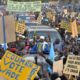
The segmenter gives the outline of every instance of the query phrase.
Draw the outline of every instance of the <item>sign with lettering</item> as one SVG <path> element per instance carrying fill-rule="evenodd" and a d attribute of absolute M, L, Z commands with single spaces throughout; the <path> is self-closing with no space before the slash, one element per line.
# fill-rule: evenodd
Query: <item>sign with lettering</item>
<path fill-rule="evenodd" d="M 25 22 L 16 22 L 16 32 L 20 34 L 23 34 L 25 30 L 26 26 Z"/>
<path fill-rule="evenodd" d="M 22 2 L 14 1 L 10 1 L 8 0 L 7 3 L 7 11 L 14 12 L 40 12 L 41 10 L 41 1 L 27 2 Z"/>
<path fill-rule="evenodd" d="M 37 19 L 37 22 L 41 24 L 42 15 L 41 17 L 40 13 Z"/>
<path fill-rule="evenodd" d="M 47 18 L 51 19 L 52 21 L 53 19 L 53 13 L 50 11 L 45 14 L 47 14 Z"/>
<path fill-rule="evenodd" d="M 78 76 L 80 75 L 80 56 L 69 55 L 67 59 L 67 61 L 63 72 L 66 74 L 68 74 Z"/>
<path fill-rule="evenodd" d="M 1 61 L 0 72 L 1 73 L 3 74 L 0 74 L 0 76 L 2 76 L 7 79 L 10 80 L 34 80 L 35 76 L 36 76 L 38 71 L 39 71 L 40 67 L 39 67 L 31 62 L 29 61 L 27 61 L 13 53 L 9 51 L 6 51 L 6 52 Z"/>

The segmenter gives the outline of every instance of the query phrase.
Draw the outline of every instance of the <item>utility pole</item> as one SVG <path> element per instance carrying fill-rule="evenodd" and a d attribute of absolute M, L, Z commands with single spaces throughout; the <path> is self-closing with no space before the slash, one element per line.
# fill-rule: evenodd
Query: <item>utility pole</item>
<path fill-rule="evenodd" d="M 6 42 L 6 37 L 5 26 L 5 21 L 3 13 L 0 13 L 2 16 L 2 25 L 3 35 L 4 47 L 3 45 L 5 51 L 7 49 Z"/>

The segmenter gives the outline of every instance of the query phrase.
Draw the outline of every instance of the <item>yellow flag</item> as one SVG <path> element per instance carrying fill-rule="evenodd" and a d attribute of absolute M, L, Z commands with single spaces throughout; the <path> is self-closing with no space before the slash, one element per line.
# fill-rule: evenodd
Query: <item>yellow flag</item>
<path fill-rule="evenodd" d="M 73 38 L 77 36 L 78 36 L 78 31 L 76 21 L 75 19 L 71 24 L 72 36 Z"/>
<path fill-rule="evenodd" d="M 36 77 L 38 70 L 39 72 L 40 67 L 35 64 L 32 63 L 32 62 L 24 60 L 24 59 L 9 51 L 6 51 L 6 52 L 1 61 L 0 72 L 0 76 L 2 76 L 7 79 L 10 80 L 34 80 L 34 78 Z"/>

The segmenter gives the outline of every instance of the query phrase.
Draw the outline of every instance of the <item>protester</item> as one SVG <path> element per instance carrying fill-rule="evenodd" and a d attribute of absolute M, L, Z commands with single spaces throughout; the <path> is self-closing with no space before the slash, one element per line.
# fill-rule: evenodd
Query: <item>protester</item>
<path fill-rule="evenodd" d="M 62 38 L 62 44 L 63 42 L 62 46 L 60 45 L 61 41 L 58 39 L 55 40 L 53 44 L 54 48 L 55 57 L 54 60 L 50 59 L 49 60 L 50 47 L 51 39 L 49 35 L 48 36 L 48 37 L 41 35 L 41 36 L 35 33 L 37 32 L 34 32 L 34 34 L 33 38 L 30 38 L 28 35 L 27 29 L 24 33 L 25 34 L 17 34 L 18 38 L 19 39 L 15 41 L 17 42 L 14 42 L 8 43 L 7 51 L 8 50 L 22 57 L 28 54 L 31 55 L 36 54 L 35 58 L 34 56 L 35 60 L 35 64 L 40 66 L 41 68 L 36 77 L 34 80 L 69 80 L 66 76 L 66 75 L 62 73 L 62 75 L 58 75 L 60 74 L 58 72 L 54 72 L 53 68 L 54 64 L 54 62 L 61 60 L 63 60 L 63 67 L 64 65 L 63 70 L 64 68 L 69 54 L 70 55 L 78 55 L 76 56 L 80 55 L 80 44 L 77 43 L 76 37 L 72 38 L 71 34 L 68 32 L 69 31 L 63 28 L 60 27 L 62 27 L 60 23 L 62 21 L 60 20 L 65 20 L 67 22 L 69 21 L 70 15 L 66 15 L 60 13 L 60 14 L 55 16 L 57 17 L 56 20 L 57 18 L 56 22 L 54 22 L 49 21 L 47 17 L 46 18 L 46 13 L 44 13 L 42 19 L 42 23 L 47 25 L 51 24 L 52 28 L 53 26 L 54 25 L 55 25 L 56 30 L 59 32 Z M 0 59 L 2 58 L 5 52 L 3 47 L 4 46 L 0 45 Z M 38 56 L 42 57 L 41 59 L 43 58 L 45 62 L 46 63 L 38 63 L 38 58 L 39 58 Z M 37 19 L 38 15 L 36 12 L 35 16 L 36 14 L 35 18 Z M 75 80 L 80 80 L 80 76 L 77 76 L 79 77 Z M 62 16 L 64 15 L 64 17 Z M 54 24 L 52 23 L 56 23 Z M 54 57 L 53 55 L 52 57 Z"/>
<path fill-rule="evenodd" d="M 65 39 L 65 34 L 64 36 L 65 32 L 65 29 L 63 28 L 61 28 L 61 24 L 60 23 L 57 25 L 58 31 L 60 34 L 63 40 Z"/>
<path fill-rule="evenodd" d="M 16 43 L 14 42 L 10 43 L 8 45 L 8 50 L 9 50 L 14 53 L 16 53 L 17 49 L 16 47 Z"/>
<path fill-rule="evenodd" d="M 49 43 L 49 39 L 47 38 L 45 38 L 43 44 L 42 42 L 42 46 L 43 54 L 49 54 L 50 48 Z"/>
<path fill-rule="evenodd" d="M 40 36 L 40 42 L 37 44 L 38 52 L 42 52 L 43 49 L 42 48 L 45 37 L 44 36 Z"/>
<path fill-rule="evenodd" d="M 29 51 L 31 52 L 28 53 L 32 54 L 36 54 L 37 52 L 37 45 L 32 39 L 32 42 L 30 42 L 30 47 Z"/>
<path fill-rule="evenodd" d="M 25 36 L 19 35 L 19 39 L 16 43 L 17 47 L 18 50 L 22 50 L 25 46 Z"/>
<path fill-rule="evenodd" d="M 1 60 L 5 52 L 3 48 L 2 49 L 2 45 L 0 45 L 0 58 Z"/>

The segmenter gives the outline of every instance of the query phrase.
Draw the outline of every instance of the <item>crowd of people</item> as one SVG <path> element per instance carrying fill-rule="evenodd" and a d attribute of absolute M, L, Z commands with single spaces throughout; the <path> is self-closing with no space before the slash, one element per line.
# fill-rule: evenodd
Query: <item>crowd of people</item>
<path fill-rule="evenodd" d="M 53 65 L 53 61 L 52 61 L 47 57 L 45 56 L 48 55 L 49 55 L 50 49 L 50 37 L 46 38 L 45 36 L 40 36 L 36 34 L 36 35 L 33 36 L 33 39 L 27 38 L 29 37 L 25 37 L 25 35 L 20 35 L 18 36 L 16 41 L 14 42 L 8 43 L 7 46 L 9 47 L 6 49 L 22 57 L 23 56 L 29 54 L 38 54 L 38 55 L 43 57 L 48 65 L 50 66 L 50 67 L 49 71 L 48 69 L 43 69 L 42 71 L 40 70 L 37 77 L 36 76 L 35 80 L 41 80 L 39 79 L 46 80 L 69 80 L 64 74 L 60 75 L 59 74 L 54 72 L 53 74 L 53 68 L 52 70 L 54 63 Z M 62 39 L 63 39 L 62 41 L 63 45 L 62 43 L 62 48 L 58 46 L 60 45 L 58 45 L 60 42 L 57 38 L 53 44 L 54 45 L 54 49 L 56 57 L 55 56 L 55 61 L 62 60 L 63 60 L 63 64 L 65 65 L 66 63 L 67 57 L 69 54 L 74 55 L 79 55 L 80 53 L 80 44 L 77 44 L 76 38 L 72 38 L 70 34 L 66 31 L 64 29 L 60 28 L 60 24 L 59 26 L 58 24 L 59 28 L 58 30 L 61 35 Z M 2 45 L 0 45 L 0 59 L 1 59 L 5 52 L 4 47 L 3 49 Z M 39 57 L 36 57 L 38 56 L 34 57 L 35 61 L 35 64 L 39 65 L 37 59 Z M 41 64 L 40 65 L 42 68 Z M 72 80 L 75 78 L 71 79 Z M 77 80 L 79 80 L 78 78 Z"/>
<path fill-rule="evenodd" d="M 49 35 L 46 39 L 46 37 L 42 35 L 40 36 L 36 34 L 35 33 L 32 39 L 31 39 L 27 36 L 25 35 L 27 35 L 25 31 L 23 35 L 20 35 L 20 33 L 17 37 L 15 42 L 11 42 L 7 44 L 7 50 L 8 50 L 19 56 L 23 57 L 24 55 L 31 54 L 37 54 L 45 59 L 45 60 L 47 64 L 39 64 L 38 61 L 38 57 L 36 56 L 34 57 L 35 63 L 36 64 L 40 66 L 41 66 L 41 68 L 37 75 L 37 77 L 33 80 L 69 80 L 66 74 L 63 74 L 63 71 L 62 74 L 58 74 L 56 71 L 55 73 L 53 69 L 53 65 L 54 65 L 52 60 L 49 59 L 48 56 L 50 52 L 51 45 L 50 44 L 51 40 Z M 63 60 L 63 65 L 67 64 L 66 63 L 67 58 L 69 54 L 74 55 L 80 55 L 80 44 L 77 43 L 76 37 L 74 38 L 73 39 L 70 33 L 68 33 L 68 31 L 63 28 L 62 29 L 60 24 L 58 24 L 61 21 L 62 17 L 61 15 L 59 15 L 57 20 L 59 21 L 56 23 L 55 21 L 55 26 L 56 28 L 60 34 L 62 38 L 62 46 L 59 45 L 60 41 L 57 39 L 52 43 L 54 47 L 54 51 L 56 56 L 54 60 L 56 61 L 61 60 Z M 0 46 L 0 59 L 2 58 L 5 53 L 4 47 L 1 44 Z M 64 16 L 63 16 L 66 21 L 67 19 L 68 21 L 69 15 L 68 17 Z M 80 80 L 80 79 L 79 75 L 76 79 L 76 80 Z M 75 80 L 74 79 L 74 76 L 72 76 L 72 78 L 70 80 Z M 51 27 L 53 27 L 54 26 L 51 22 Z M 44 19 L 47 17 L 45 16 L 42 18 Z M 42 20 L 42 23 L 44 23 L 44 20 Z"/>

